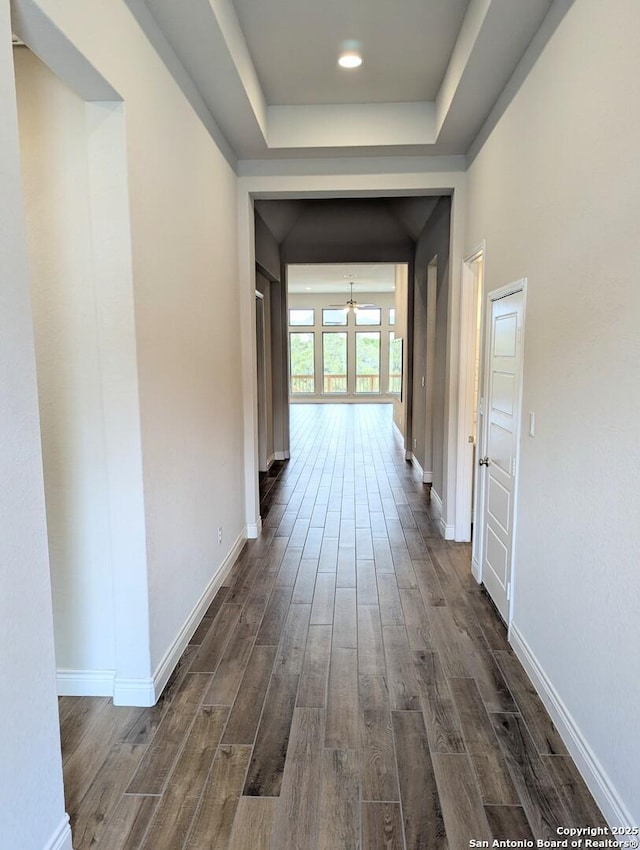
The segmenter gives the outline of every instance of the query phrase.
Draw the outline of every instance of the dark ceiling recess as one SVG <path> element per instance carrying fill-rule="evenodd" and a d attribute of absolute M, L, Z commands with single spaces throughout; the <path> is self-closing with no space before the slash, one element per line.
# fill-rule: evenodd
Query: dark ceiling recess
<path fill-rule="evenodd" d="M 424 229 L 438 201 L 441 196 L 412 196 L 408 197 L 323 199 L 277 200 L 255 200 L 255 208 L 278 243 L 283 243 L 294 231 L 305 232 L 306 224 L 312 226 L 326 215 L 328 219 L 341 221 L 341 226 L 350 220 L 355 224 L 366 221 L 373 236 L 379 229 L 396 231 L 396 235 L 402 234 L 405 238 L 416 241 Z"/>

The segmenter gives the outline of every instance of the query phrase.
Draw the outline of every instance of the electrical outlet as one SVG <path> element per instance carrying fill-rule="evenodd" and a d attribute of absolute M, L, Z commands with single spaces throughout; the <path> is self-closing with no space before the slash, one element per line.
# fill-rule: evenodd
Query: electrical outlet
<path fill-rule="evenodd" d="M 417 448 L 417 438 L 414 438 L 413 443 L 413 447 L 416 448 Z"/>
<path fill-rule="evenodd" d="M 222 541 L 223 535 L 222 527 L 218 527 L 217 538 L 218 545 L 221 545 Z"/>

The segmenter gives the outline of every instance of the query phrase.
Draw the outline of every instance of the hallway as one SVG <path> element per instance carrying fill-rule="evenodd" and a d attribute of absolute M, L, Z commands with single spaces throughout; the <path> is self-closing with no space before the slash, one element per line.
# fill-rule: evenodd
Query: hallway
<path fill-rule="evenodd" d="M 294 850 L 416 850 L 420 848 L 468 849 L 470 840 L 558 838 L 557 827 L 606 826 L 506 639 L 504 628 L 469 572 L 469 546 L 442 541 L 428 491 L 409 466 L 392 425 L 390 405 L 294 405 L 291 409 L 292 460 L 275 466 L 262 482 L 263 533 L 258 541 L 250 541 L 207 612 L 158 704 L 151 709 L 115 708 L 107 698 L 60 698 L 66 803 L 72 824 L 75 850 Z"/>

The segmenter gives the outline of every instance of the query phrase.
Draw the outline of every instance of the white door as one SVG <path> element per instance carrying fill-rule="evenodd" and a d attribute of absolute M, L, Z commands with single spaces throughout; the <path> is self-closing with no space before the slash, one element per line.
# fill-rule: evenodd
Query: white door
<path fill-rule="evenodd" d="M 483 488 L 482 580 L 505 621 L 509 622 L 509 607 L 514 535 L 514 506 L 520 429 L 523 352 L 523 332 L 525 295 L 523 282 L 515 292 L 513 286 L 504 294 L 500 290 L 489 294 L 489 322 L 487 337 L 487 392 L 484 407 L 485 455 L 478 460 L 481 469 L 480 484 Z"/>

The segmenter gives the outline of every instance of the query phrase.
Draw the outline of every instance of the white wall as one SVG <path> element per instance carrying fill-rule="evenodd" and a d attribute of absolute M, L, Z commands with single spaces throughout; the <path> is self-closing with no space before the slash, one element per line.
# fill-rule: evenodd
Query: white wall
<path fill-rule="evenodd" d="M 57 664 L 58 668 L 77 671 L 114 671 L 115 665 L 113 578 L 111 565 L 108 481 L 97 314 L 91 250 L 89 175 L 85 103 L 24 47 L 14 50 L 30 267 L 36 348 Z"/>
<path fill-rule="evenodd" d="M 609 819 L 637 824 L 640 820 L 640 740 L 638 733 L 640 626 L 637 607 L 639 597 L 640 497 L 638 489 L 640 398 L 640 289 L 638 285 L 640 201 L 640 79 L 637 68 L 640 7 L 636 0 L 617 0 L 612 4 L 584 0 L 573 4 L 520 90 L 469 169 L 467 250 L 487 239 L 486 286 L 491 289 L 526 276 L 529 282 L 525 338 L 524 413 L 536 412 L 536 436 L 522 438 L 516 552 L 514 631 L 521 655 L 528 645 L 530 667 L 560 702 L 576 727 L 572 747 Z"/>
<path fill-rule="evenodd" d="M 32 319 L 29 298 L 27 254 L 22 206 L 22 197 L 8 2 L 0 3 L 0 245 L 2 260 L 0 300 L 0 481 L 0 677 L 2 693 L 0 735 L 0 845 L 15 850 L 39 850 L 54 841 L 60 850 L 71 850 L 70 835 L 64 808 L 56 694 L 52 617 Z"/>
<path fill-rule="evenodd" d="M 136 286 L 136 316 L 139 364 L 149 565 L 152 665 L 156 665 L 230 548 L 245 529 L 242 486 L 242 382 L 236 265 L 235 176 L 193 115 L 184 113 L 187 107 L 184 103 L 163 133 L 163 142 L 148 166 L 132 179 L 132 216 Z M 223 527 L 223 546 L 217 547 L 216 527 Z M 181 169 L 166 169 L 166 162 L 179 161 Z M 158 235 L 167 239 L 164 251 L 158 250 Z"/>
<path fill-rule="evenodd" d="M 243 425 L 237 267 L 236 177 L 124 4 L 100 0 L 90 5 L 40 0 L 33 6 L 21 0 L 15 4 L 28 21 L 33 8 L 44 14 L 124 100 L 137 363 L 142 440 L 151 670 L 158 670 L 192 611 L 245 530 L 242 487 Z M 38 38 L 39 56 L 57 71 L 60 49 L 47 51 L 47 39 Z M 21 33 L 28 44 L 33 33 L 20 19 Z M 223 545 L 217 545 L 217 526 L 223 529 Z"/>

